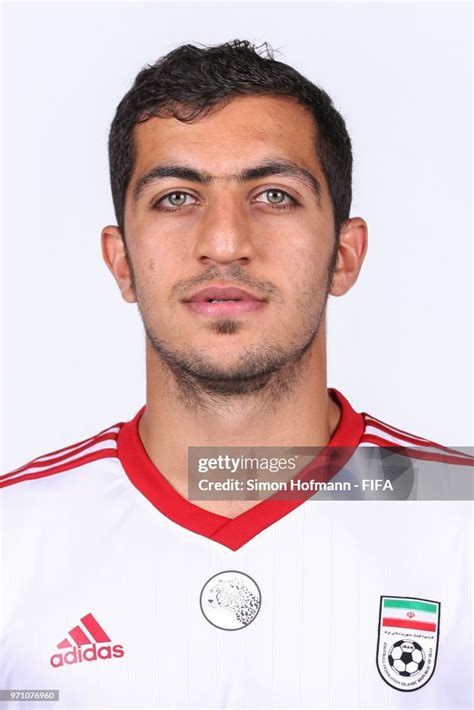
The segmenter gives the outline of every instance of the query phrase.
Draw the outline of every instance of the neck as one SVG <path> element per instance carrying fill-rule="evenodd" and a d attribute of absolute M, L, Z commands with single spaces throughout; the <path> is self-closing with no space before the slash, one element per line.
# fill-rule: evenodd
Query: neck
<path fill-rule="evenodd" d="M 239 395 L 211 395 L 203 393 L 189 397 L 189 382 L 184 390 L 178 383 L 176 377 L 147 343 L 147 405 L 139 424 L 140 437 L 149 456 L 166 478 L 179 489 L 183 488 L 187 476 L 188 446 L 263 446 L 294 447 L 299 446 L 318 447 L 326 445 L 337 427 L 340 417 L 339 407 L 327 394 L 325 331 L 323 327 L 311 347 L 295 367 L 273 374 L 266 384 L 251 394 Z"/>

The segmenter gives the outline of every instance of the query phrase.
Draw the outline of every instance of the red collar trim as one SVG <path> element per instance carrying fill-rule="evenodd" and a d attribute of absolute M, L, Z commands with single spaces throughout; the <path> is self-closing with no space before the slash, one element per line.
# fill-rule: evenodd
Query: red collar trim
<path fill-rule="evenodd" d="M 296 500 L 278 500 L 277 494 L 266 499 L 235 518 L 230 518 L 210 512 L 189 501 L 178 493 L 151 461 L 142 443 L 138 433 L 138 422 L 145 409 L 144 406 L 132 420 L 122 425 L 118 437 L 118 456 L 130 481 L 161 513 L 180 526 L 217 542 L 235 551 L 266 528 L 282 518 L 304 502 L 305 498 L 300 497 Z M 314 468 L 314 463 L 325 457 L 331 456 L 330 447 L 345 447 L 337 450 L 337 457 L 326 480 L 335 475 L 351 456 L 354 448 L 358 446 L 364 430 L 364 416 L 360 413 L 356 413 L 344 396 L 337 389 L 329 388 L 328 392 L 338 403 L 342 411 L 339 425 L 327 445 L 314 460 L 299 473 L 297 477 L 302 477 L 308 469 Z M 315 493 L 309 493 L 308 498 Z"/>

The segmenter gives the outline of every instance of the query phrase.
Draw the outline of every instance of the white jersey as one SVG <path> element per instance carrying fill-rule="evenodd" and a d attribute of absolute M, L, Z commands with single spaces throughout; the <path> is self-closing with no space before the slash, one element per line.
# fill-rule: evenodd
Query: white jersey
<path fill-rule="evenodd" d="M 264 500 L 234 519 L 207 511 L 180 495 L 152 463 L 139 439 L 138 424 L 143 408 L 130 422 L 115 425 L 84 441 L 41 457 L 2 477 L 2 610 L 0 686 L 4 691 L 59 690 L 59 701 L 4 702 L 4 708 L 261 708 L 472 708 L 472 502 L 459 500 L 370 500 L 332 500 L 315 492 L 305 500 Z M 328 446 L 379 454 L 395 446 L 401 459 L 419 471 L 427 466 L 435 479 L 444 482 L 454 469 L 472 482 L 472 458 L 355 411 L 339 391 L 330 389 L 343 414 Z M 360 466 L 351 455 L 333 471 L 331 480 L 361 480 Z"/>

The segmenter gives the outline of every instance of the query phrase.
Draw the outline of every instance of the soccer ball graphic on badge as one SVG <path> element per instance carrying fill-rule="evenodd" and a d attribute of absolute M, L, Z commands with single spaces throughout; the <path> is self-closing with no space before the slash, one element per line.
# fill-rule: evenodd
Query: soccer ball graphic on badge
<path fill-rule="evenodd" d="M 403 639 L 394 644 L 391 648 L 388 655 L 388 661 L 391 667 L 400 675 L 404 677 L 414 676 L 421 671 L 425 664 L 425 654 L 423 648 L 417 642 Z"/>

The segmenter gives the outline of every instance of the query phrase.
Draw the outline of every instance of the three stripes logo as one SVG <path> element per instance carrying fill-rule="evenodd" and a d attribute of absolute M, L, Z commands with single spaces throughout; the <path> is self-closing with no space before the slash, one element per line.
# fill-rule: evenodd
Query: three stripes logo
<path fill-rule="evenodd" d="M 119 658 L 124 655 L 123 646 L 118 644 L 113 645 L 109 636 L 91 613 L 79 619 L 81 623 L 71 629 L 68 634 L 56 647 L 61 650 L 70 649 L 66 651 L 53 654 L 50 659 L 51 665 L 56 668 L 66 665 L 71 665 L 85 661 L 92 661 Z"/>

